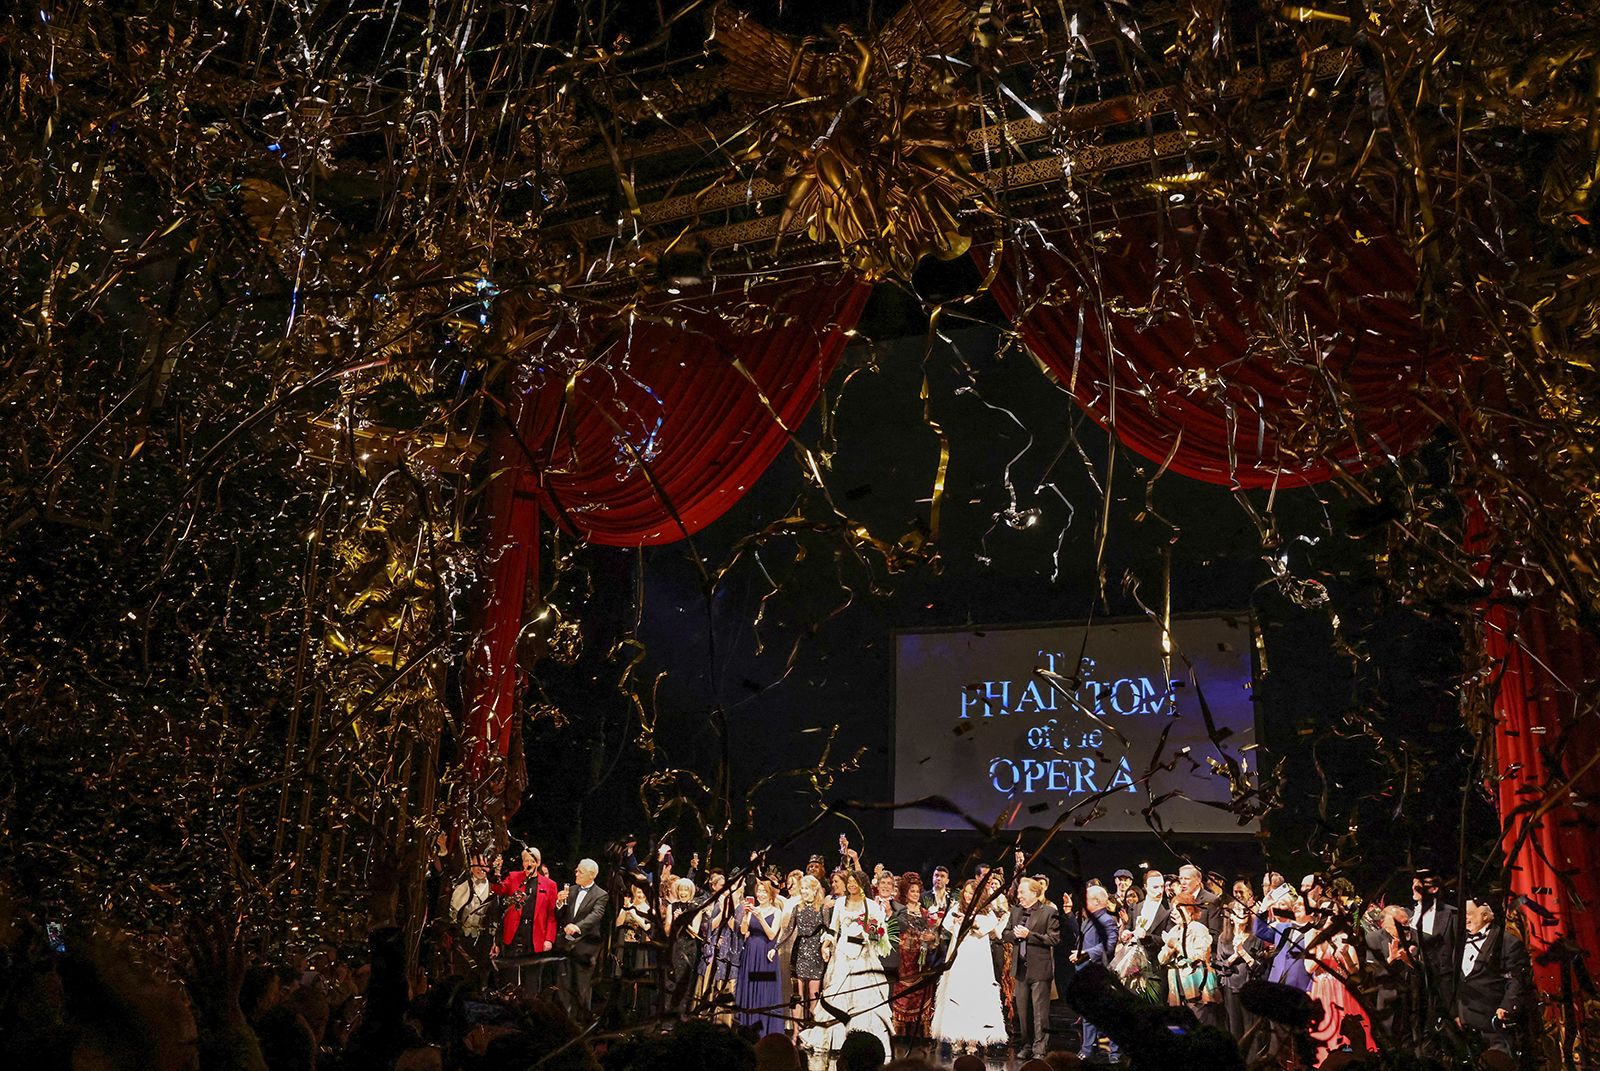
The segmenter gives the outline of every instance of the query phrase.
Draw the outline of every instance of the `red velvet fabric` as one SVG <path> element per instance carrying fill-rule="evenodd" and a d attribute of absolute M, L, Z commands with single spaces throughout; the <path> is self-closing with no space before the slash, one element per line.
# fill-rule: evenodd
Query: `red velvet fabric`
<path fill-rule="evenodd" d="M 1327 342 L 1318 352 L 1273 357 L 1265 342 L 1272 325 L 1221 266 L 1241 259 L 1218 224 L 1202 229 L 1150 216 L 1118 221 L 1112 234 L 1097 236 L 1098 256 L 1083 254 L 1081 235 L 1052 236 L 1053 250 L 1038 240 L 1003 253 L 993 293 L 1038 362 L 1128 448 L 1185 476 L 1234 488 L 1307 485 L 1327 480 L 1339 469 L 1358 471 L 1410 450 L 1431 433 L 1439 421 L 1418 400 L 1446 390 L 1455 362 L 1428 342 L 1410 299 L 1417 283 L 1413 265 L 1397 241 L 1334 229 L 1307 263 L 1335 265 L 1321 277 L 1307 273 L 1282 304 Z M 1341 409 L 1354 417 L 1333 442 L 1307 439 L 1303 410 L 1332 415 Z M 1153 303 L 1159 277 L 1166 278 L 1161 304 L 1183 299 L 1195 313 L 1144 322 L 1140 311 Z"/>
<path fill-rule="evenodd" d="M 496 470 L 487 512 L 488 595 L 480 641 L 468 679 L 475 772 L 482 772 L 489 746 L 505 756 L 516 707 L 516 645 L 531 584 L 538 589 L 540 511 L 589 542 L 613 546 L 648 546 L 687 538 L 722 516 L 772 463 L 815 403 L 865 306 L 871 288 L 858 280 L 844 279 L 741 294 L 699 296 L 619 322 L 588 322 L 575 350 L 598 354 L 576 377 L 532 368 L 491 455 Z M 776 326 L 727 319 L 742 308 L 772 308 Z"/>
<path fill-rule="evenodd" d="M 1560 952 L 1541 965 L 1537 960 L 1553 945 L 1567 939 L 1584 958 L 1590 976 L 1600 980 L 1600 814 L 1594 813 L 1600 802 L 1600 734 L 1596 728 L 1597 683 L 1600 679 L 1600 651 L 1593 639 L 1559 623 L 1547 607 L 1536 604 L 1516 608 L 1497 601 L 1483 615 L 1484 644 L 1494 692 L 1495 789 L 1503 822 L 1503 845 L 1513 892 L 1537 907 L 1524 912 L 1539 989 L 1547 993 L 1562 993 Z"/>

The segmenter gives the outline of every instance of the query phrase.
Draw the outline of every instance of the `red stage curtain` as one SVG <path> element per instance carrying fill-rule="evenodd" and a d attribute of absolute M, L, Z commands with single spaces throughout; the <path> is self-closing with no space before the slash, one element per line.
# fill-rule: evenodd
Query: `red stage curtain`
<path fill-rule="evenodd" d="M 1484 510 L 1472 499 L 1468 512 L 1468 549 L 1480 558 L 1480 574 L 1491 578 L 1493 593 L 1482 619 L 1484 655 L 1493 697 L 1495 774 L 1492 786 L 1503 822 L 1502 842 L 1513 894 L 1527 899 L 1531 908 L 1523 913 L 1538 986 L 1545 993 L 1564 994 L 1563 967 L 1580 955 L 1591 978 L 1600 980 L 1600 813 L 1600 709 L 1600 647 L 1591 636 L 1559 623 L 1547 593 L 1511 600 L 1511 580 L 1519 571 L 1505 565 L 1489 568 L 1496 558 Z M 1539 591 L 1541 586 L 1524 570 L 1519 587 Z M 1543 964 L 1536 961 L 1556 945 Z"/>
<path fill-rule="evenodd" d="M 1112 236 L 1096 236 L 1097 257 L 1085 255 L 1072 234 L 1053 236 L 1054 250 L 1037 240 L 1004 252 L 992 292 L 1038 362 L 1128 448 L 1187 477 L 1231 487 L 1299 486 L 1327 480 L 1340 468 L 1355 472 L 1412 449 L 1435 429 L 1438 420 L 1418 402 L 1423 391 L 1443 395 L 1454 363 L 1428 342 L 1411 299 L 1417 282 L 1414 267 L 1397 241 L 1334 229 L 1309 262 L 1336 265 L 1322 277 L 1303 276 L 1282 305 L 1327 343 L 1320 353 L 1283 354 L 1266 346 L 1269 322 L 1219 265 L 1240 259 L 1221 225 L 1193 228 L 1193 217 L 1148 217 L 1118 221 Z M 1342 410 L 1349 417 L 1333 442 L 1308 440 L 1302 410 L 1332 416 Z M 1162 273 L 1168 278 L 1161 302 L 1185 299 L 1195 314 L 1141 321 Z"/>
<path fill-rule="evenodd" d="M 531 385 L 521 393 L 491 453 L 496 470 L 487 511 L 488 594 L 484 624 L 467 683 L 475 771 L 481 771 L 490 743 L 504 756 L 516 708 L 516 645 L 531 584 L 538 585 L 540 509 L 589 542 L 613 546 L 651 546 L 689 537 L 729 510 L 777 457 L 814 404 L 841 356 L 871 289 L 854 278 L 732 295 L 696 297 L 616 323 L 590 323 L 584 329 L 600 356 L 574 378 L 530 368 Z M 735 314 L 771 308 L 772 322 L 742 328 Z"/>

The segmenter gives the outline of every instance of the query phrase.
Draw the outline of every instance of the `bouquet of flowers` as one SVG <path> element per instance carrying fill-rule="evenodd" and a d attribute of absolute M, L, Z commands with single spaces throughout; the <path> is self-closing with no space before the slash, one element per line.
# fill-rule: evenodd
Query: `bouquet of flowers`
<path fill-rule="evenodd" d="M 861 917 L 860 924 L 866 942 L 880 958 L 887 956 L 897 935 L 893 931 L 898 928 L 891 922 L 889 925 L 865 912 Z"/>

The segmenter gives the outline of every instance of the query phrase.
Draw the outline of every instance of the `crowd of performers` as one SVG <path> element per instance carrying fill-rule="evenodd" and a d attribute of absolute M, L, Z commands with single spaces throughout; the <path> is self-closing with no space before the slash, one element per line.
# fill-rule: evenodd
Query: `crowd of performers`
<path fill-rule="evenodd" d="M 1483 897 L 1453 902 L 1430 871 L 1415 874 L 1410 902 L 1362 906 L 1347 883 L 1309 875 L 1294 884 L 1275 872 L 1230 881 L 1190 863 L 1174 871 L 1117 869 L 1109 882 L 1091 877 L 1080 893 L 1053 888 L 1035 860 L 1018 851 L 1012 870 L 978 865 L 968 874 L 895 872 L 880 862 L 868 870 L 843 836 L 836 860 L 813 855 L 804 868 L 784 872 L 759 860 L 731 876 L 716 867 L 701 871 L 697 857 L 679 872 L 666 845 L 641 863 L 630 840 L 615 853 L 612 880 L 601 885 L 598 863 L 581 861 L 571 884 L 558 889 L 535 848 L 523 848 L 515 871 L 480 857 L 449 897 L 455 956 L 490 982 L 514 968 L 558 989 L 579 1015 L 594 1012 L 595 976 L 605 979 L 612 1013 L 625 1021 L 701 1016 L 730 1021 L 762 1035 L 782 1032 L 813 1052 L 836 1051 L 849 1031 L 877 1035 L 887 1051 L 948 1046 L 954 1053 L 1007 1049 L 1021 1058 L 1076 1044 L 1082 1060 L 1119 1062 L 1118 1045 L 1088 1016 L 1058 1005 L 1057 1022 L 1074 1022 L 1071 1038 L 1049 1035 L 1052 1002 L 1068 1002 L 1072 977 L 1096 965 L 1154 1005 L 1181 1008 L 1236 1038 L 1247 1060 L 1313 1066 L 1334 1052 L 1393 1050 L 1436 1053 L 1446 1037 L 1473 1050 L 1516 1051 L 1530 986 L 1525 945 Z M 1311 1031 L 1287 1029 L 1283 995 L 1305 994 Z"/>

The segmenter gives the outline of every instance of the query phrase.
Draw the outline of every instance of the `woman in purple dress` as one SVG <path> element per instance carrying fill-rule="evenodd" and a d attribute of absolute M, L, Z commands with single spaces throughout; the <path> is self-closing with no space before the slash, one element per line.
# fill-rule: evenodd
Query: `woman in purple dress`
<path fill-rule="evenodd" d="M 777 957 L 777 940 L 782 913 L 776 902 L 773 887 L 762 878 L 755 883 L 755 904 L 741 907 L 739 928 L 744 940 L 736 981 L 737 1021 L 740 1025 L 756 1027 L 758 1036 L 784 1032 L 785 1002 L 779 980 Z"/>

